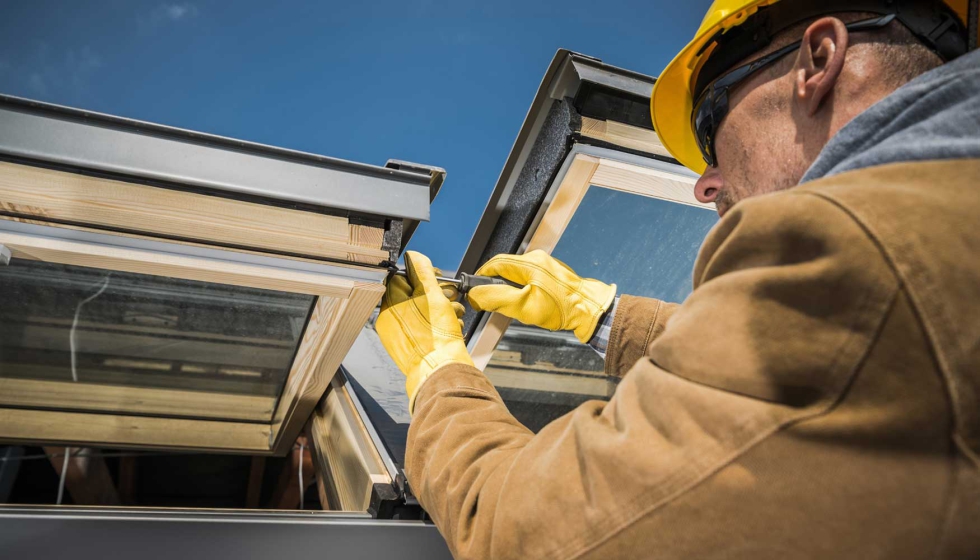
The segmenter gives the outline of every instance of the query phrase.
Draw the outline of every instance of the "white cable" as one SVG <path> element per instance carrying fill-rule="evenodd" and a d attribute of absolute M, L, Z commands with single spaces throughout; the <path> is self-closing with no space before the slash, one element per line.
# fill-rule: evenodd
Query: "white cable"
<path fill-rule="evenodd" d="M 81 301 L 78 305 L 75 312 L 73 322 L 70 331 L 69 341 L 70 345 L 71 371 L 73 382 L 78 382 L 76 348 L 76 329 L 83 306 L 96 298 L 105 291 L 109 284 L 111 273 L 106 275 L 101 288 L 96 293 Z"/>
<path fill-rule="evenodd" d="M 62 503 L 68 467 L 70 456 L 70 448 L 66 446 L 64 457 L 57 495 L 56 505 L 61 505 Z"/>
<path fill-rule="evenodd" d="M 305 448 L 305 443 L 301 441 L 300 444 L 300 454 L 298 472 L 299 485 L 300 499 L 300 510 L 304 509 L 304 489 L 303 468 Z"/>

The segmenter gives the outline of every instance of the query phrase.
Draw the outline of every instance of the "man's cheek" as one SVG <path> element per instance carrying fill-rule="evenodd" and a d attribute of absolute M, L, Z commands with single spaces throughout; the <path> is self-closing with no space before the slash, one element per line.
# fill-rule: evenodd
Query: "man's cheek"
<path fill-rule="evenodd" d="M 734 126 L 723 125 L 719 130 L 715 147 L 719 171 L 726 180 L 729 184 L 745 173 L 743 171 L 745 163 L 745 150 Z"/>

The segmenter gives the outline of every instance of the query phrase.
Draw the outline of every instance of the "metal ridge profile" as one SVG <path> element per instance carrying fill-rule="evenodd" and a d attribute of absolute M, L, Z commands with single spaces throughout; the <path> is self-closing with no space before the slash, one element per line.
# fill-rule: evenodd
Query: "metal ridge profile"
<path fill-rule="evenodd" d="M 301 203 L 371 215 L 422 221 L 428 221 L 433 171 L 425 172 L 425 166 L 404 166 L 398 169 L 375 166 L 98 113 L 0 94 L 0 155 L 132 177 L 143 178 L 226 192 Z"/>
<path fill-rule="evenodd" d="M 633 71 L 606 64 L 600 60 L 570 52 L 570 61 L 580 80 L 603 85 L 630 93 L 640 97 L 649 98 L 652 94 L 652 90 L 656 79 L 652 77 Z"/>
<path fill-rule="evenodd" d="M 75 560 L 104 559 L 107 555 L 120 558 L 206 560 L 217 558 L 269 558 L 281 556 L 286 545 L 294 558 L 322 556 L 326 550 L 331 558 L 382 558 L 395 554 L 401 559 L 452 559 L 446 544 L 434 524 L 418 521 L 394 521 L 370 519 L 366 514 L 342 512 L 246 512 L 222 510 L 187 510 L 144 508 L 108 508 L 21 506 L 0 506 L 0 545 L 6 557 L 71 558 Z"/>

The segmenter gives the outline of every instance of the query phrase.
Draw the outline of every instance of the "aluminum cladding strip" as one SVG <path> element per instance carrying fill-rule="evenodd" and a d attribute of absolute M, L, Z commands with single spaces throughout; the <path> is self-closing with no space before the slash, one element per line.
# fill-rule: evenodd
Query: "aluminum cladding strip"
<path fill-rule="evenodd" d="M 0 551 L 8 558 L 70 558 L 74 560 L 101 560 L 105 558 L 139 558 L 143 560 L 211 560 L 226 558 L 267 560 L 273 558 L 397 558 L 401 560 L 452 560 L 448 548 L 434 525 L 417 521 L 386 521 L 366 519 L 364 515 L 326 512 L 298 512 L 290 514 L 242 513 L 214 510 L 187 511 L 108 508 L 98 511 L 85 508 L 0 507 Z"/>
<path fill-rule="evenodd" d="M 653 87 L 655 80 L 654 78 L 601 63 L 602 62 L 573 56 L 572 65 L 577 72 L 580 80 L 587 81 L 607 86 L 627 92 L 637 96 L 649 98 L 652 94 Z"/>
<path fill-rule="evenodd" d="M 115 506 L 104 507 L 100 506 L 73 505 L 63 506 L 7 504 L 0 504 L 0 519 L 27 518 L 31 519 L 107 521 L 119 520 L 134 521 L 165 521 L 170 523 L 208 521 L 235 523 L 287 523 L 304 522 L 312 524 L 340 524 L 344 525 L 375 524 L 375 520 L 366 512 L 355 512 L 308 510 L 251 510 L 243 509 L 178 507 L 168 508 Z M 404 521 L 404 526 L 428 525 L 419 521 Z M 383 525 L 392 521 L 380 521 Z"/>
<path fill-rule="evenodd" d="M 8 104 L 0 106 L 0 153 L 37 160 L 194 186 L 397 218 L 425 221 L 429 219 L 430 190 L 429 177 L 380 168 L 368 173 L 368 166 L 350 164 L 348 170 L 318 162 L 303 163 L 289 160 L 284 150 L 283 155 L 250 153 L 246 142 L 238 150 L 230 146 L 211 145 L 149 133 L 60 118 L 54 113 L 35 114 L 14 109 Z"/>
<path fill-rule="evenodd" d="M 399 176 L 411 182 L 416 182 L 420 179 L 411 173 L 391 173 L 381 167 L 289 149 L 283 148 L 206 133 L 197 132 L 159 124 L 23 98 L 0 93 L 0 105 L 31 114 L 49 114 L 57 118 L 78 121 L 91 126 L 98 126 L 145 135 L 155 135 L 188 142 L 217 146 L 264 156 L 281 157 L 304 164 L 321 164 L 330 167 L 339 167 L 352 172 L 381 175 L 382 177 Z M 429 167 L 409 162 L 410 167 Z"/>

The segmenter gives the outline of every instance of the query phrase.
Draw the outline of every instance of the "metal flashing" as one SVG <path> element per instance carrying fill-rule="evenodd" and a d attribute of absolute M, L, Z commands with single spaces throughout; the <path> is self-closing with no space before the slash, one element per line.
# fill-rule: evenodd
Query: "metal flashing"
<path fill-rule="evenodd" d="M 577 74 L 579 80 L 598 84 L 629 93 L 639 97 L 649 99 L 652 94 L 652 90 L 656 80 L 650 76 L 605 64 L 600 60 L 589 57 L 584 57 L 575 53 L 570 53 L 570 66 Z"/>
<path fill-rule="evenodd" d="M 434 201 L 445 181 L 447 173 L 443 168 L 417 164 L 400 160 L 388 160 L 385 166 L 386 168 L 407 171 L 415 173 L 426 174 L 430 177 L 430 204 Z M 398 246 L 392 249 L 393 253 L 392 260 L 396 261 L 398 256 L 405 251 L 407 245 L 417 228 L 420 222 L 416 220 L 405 220 L 400 237 Z M 397 254 L 394 253 L 397 248 Z"/>
<path fill-rule="evenodd" d="M 206 560 L 217 558 L 272 558 L 282 556 L 284 550 L 297 557 L 321 557 L 325 554 L 340 558 L 384 558 L 395 554 L 401 559 L 452 559 L 451 553 L 436 527 L 430 523 L 419 521 L 372 520 L 367 514 L 331 512 L 259 513 L 212 510 L 167 510 L 115 508 L 33 507 L 0 507 L 0 547 L 8 557 L 71 558 L 75 560 L 102 560 L 110 550 L 111 556 L 120 558 Z"/>
<path fill-rule="evenodd" d="M 398 168 L 379 167 L 92 112 L 0 94 L 0 155 L 131 177 L 160 181 L 242 195 L 294 202 L 371 215 L 427 222 L 434 183 L 441 184 L 440 169 L 399 162 Z"/>

